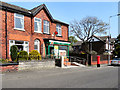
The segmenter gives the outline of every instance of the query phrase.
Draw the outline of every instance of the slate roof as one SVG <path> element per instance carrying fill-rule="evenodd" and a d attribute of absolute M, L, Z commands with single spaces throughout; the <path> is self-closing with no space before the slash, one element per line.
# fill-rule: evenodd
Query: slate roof
<path fill-rule="evenodd" d="M 108 36 L 94 36 L 96 37 L 102 41 L 104 42 L 110 37 Z M 113 43 L 114 42 L 116 38 L 110 38 L 111 43 Z"/>
<path fill-rule="evenodd" d="M 9 8 L 17 10 L 23 11 L 27 13 L 31 12 L 30 11 L 26 9 L 15 5 L 9 4 L 5 2 L 0 1 L 0 6 Z"/>
<path fill-rule="evenodd" d="M 6 9 L 9 10 L 9 11 L 23 14 L 23 15 L 34 16 L 41 10 L 44 9 L 51 21 L 57 23 L 63 24 L 69 26 L 69 24 L 62 22 L 58 20 L 54 19 L 53 18 L 46 6 L 45 4 L 42 4 L 30 10 L 20 7 L 15 5 L 9 4 L 5 2 L 0 1 L 0 8 L 4 10 L 4 9 L 8 8 Z"/>
<path fill-rule="evenodd" d="M 94 37 L 105 43 L 107 42 L 105 42 L 106 40 L 109 36 L 95 36 L 94 34 L 93 38 Z M 79 41 L 75 43 L 74 42 L 73 46 L 77 46 L 82 45 L 83 41 Z M 111 43 L 115 43 L 114 42 L 116 38 L 110 38 Z"/>

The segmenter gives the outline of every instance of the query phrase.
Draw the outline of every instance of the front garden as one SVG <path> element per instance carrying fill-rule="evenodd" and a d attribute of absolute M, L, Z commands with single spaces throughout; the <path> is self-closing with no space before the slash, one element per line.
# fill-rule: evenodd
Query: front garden
<path fill-rule="evenodd" d="M 10 51 L 10 55 L 11 59 L 6 59 L 0 58 L 0 71 L 5 72 L 18 71 L 19 69 L 22 70 L 27 68 L 31 69 L 29 68 L 34 68 L 53 67 L 55 66 L 55 61 L 53 57 L 51 59 L 50 57 L 52 56 L 48 56 L 43 58 L 37 50 L 33 50 L 30 52 L 29 53 L 25 51 L 22 51 L 18 52 L 18 49 L 16 45 L 12 45 L 14 46 L 11 46 Z"/>

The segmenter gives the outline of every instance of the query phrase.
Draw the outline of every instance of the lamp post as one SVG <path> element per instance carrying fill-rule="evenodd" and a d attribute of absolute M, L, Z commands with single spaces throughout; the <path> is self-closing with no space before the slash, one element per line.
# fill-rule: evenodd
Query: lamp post
<path fill-rule="evenodd" d="M 109 51 L 108 49 L 109 56 L 108 54 L 108 65 L 110 65 L 110 20 L 111 18 L 116 16 L 120 16 L 120 14 L 116 14 L 118 15 L 109 16 L 109 34 L 108 43 L 108 47 Z"/>

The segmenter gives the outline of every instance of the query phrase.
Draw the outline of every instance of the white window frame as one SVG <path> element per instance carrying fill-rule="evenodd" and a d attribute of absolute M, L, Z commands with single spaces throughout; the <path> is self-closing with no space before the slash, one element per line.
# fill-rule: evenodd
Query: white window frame
<path fill-rule="evenodd" d="M 57 36 L 62 36 L 62 32 L 61 25 L 60 24 L 56 24 L 56 30 L 58 33 Z M 57 30 L 58 28 L 58 31 Z M 61 32 L 61 33 L 60 34 L 60 32 Z"/>
<path fill-rule="evenodd" d="M 24 15 L 20 14 L 18 14 L 23 16 L 23 17 L 19 17 L 15 15 L 19 13 L 14 13 L 14 29 L 18 30 L 25 31 L 24 27 Z M 23 25 L 23 28 L 16 28 L 15 25 L 15 18 L 18 18 L 23 19 L 23 23 L 22 21 Z"/>
<path fill-rule="evenodd" d="M 15 41 L 17 40 L 9 40 L 9 56 L 10 54 L 10 49 L 12 45 L 23 45 L 23 50 L 26 51 L 25 48 L 27 46 L 28 46 L 28 47 L 27 51 L 29 55 L 29 43 L 30 42 L 26 41 L 25 40 L 23 44 L 15 44 Z M 10 42 L 13 41 L 13 43 Z M 27 44 L 25 42 L 28 42 Z"/>
<path fill-rule="evenodd" d="M 41 18 L 38 18 L 34 17 L 34 28 L 34 32 L 38 33 L 42 33 L 42 22 Z M 35 31 L 35 22 L 37 22 L 38 29 L 38 31 Z M 36 21 L 35 19 L 39 19 L 40 21 L 41 22 Z M 40 23 L 40 27 L 38 24 L 38 23 Z"/>
<path fill-rule="evenodd" d="M 37 50 L 40 54 L 40 42 L 37 38 L 35 41 L 34 39 L 34 45 L 37 45 L 38 48 L 39 49 L 35 49 L 35 46 L 34 49 L 35 50 Z M 37 40 L 37 44 L 36 43 Z"/>
<path fill-rule="evenodd" d="M 43 24 L 43 31 L 45 34 L 49 34 L 50 31 L 50 22 L 49 21 L 45 20 L 44 19 Z M 44 24 L 47 28 L 48 26 L 48 28 L 47 32 L 44 31 L 44 27 L 45 29 Z M 44 23 L 44 21 L 47 22 L 49 22 L 49 23 Z"/>

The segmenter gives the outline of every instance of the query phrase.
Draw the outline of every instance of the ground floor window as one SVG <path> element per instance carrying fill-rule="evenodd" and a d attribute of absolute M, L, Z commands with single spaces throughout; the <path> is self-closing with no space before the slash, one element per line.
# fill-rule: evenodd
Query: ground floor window
<path fill-rule="evenodd" d="M 40 41 L 36 39 L 34 42 L 34 50 L 37 50 L 40 54 Z"/>
<path fill-rule="evenodd" d="M 18 52 L 22 51 L 23 50 L 28 52 L 29 54 L 29 42 L 27 41 L 23 41 L 13 40 L 9 40 L 9 55 L 10 53 L 10 49 L 12 45 L 16 45 L 18 48 Z"/>

